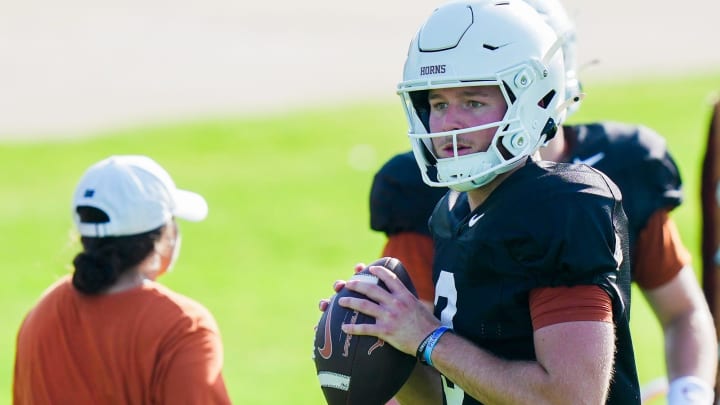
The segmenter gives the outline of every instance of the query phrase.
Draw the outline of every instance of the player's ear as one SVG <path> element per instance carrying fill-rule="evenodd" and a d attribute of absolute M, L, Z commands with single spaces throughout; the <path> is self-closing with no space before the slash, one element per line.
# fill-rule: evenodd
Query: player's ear
<path fill-rule="evenodd" d="M 160 254 L 155 248 L 148 255 L 145 259 L 140 265 L 142 276 L 147 279 L 155 281 L 163 272 L 161 269 L 162 267 L 162 259 Z"/>
<path fill-rule="evenodd" d="M 179 255 L 181 244 L 181 237 L 179 229 L 174 218 L 161 228 L 161 236 L 155 241 L 153 250 L 149 255 L 143 267 L 143 276 L 154 281 L 160 276 L 171 271 Z"/>

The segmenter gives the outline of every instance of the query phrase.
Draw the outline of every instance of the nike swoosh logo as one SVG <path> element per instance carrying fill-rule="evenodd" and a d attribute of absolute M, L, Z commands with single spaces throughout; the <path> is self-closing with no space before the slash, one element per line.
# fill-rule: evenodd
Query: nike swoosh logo
<path fill-rule="evenodd" d="M 476 214 L 472 217 L 471 218 L 468 223 L 469 227 L 473 227 L 484 215 L 484 213 L 480 214 Z"/>
<path fill-rule="evenodd" d="M 318 352 L 323 359 L 329 359 L 332 355 L 333 350 L 332 347 L 331 322 L 332 309 L 333 307 L 332 305 L 335 298 L 334 296 L 328 305 L 328 311 L 325 319 L 324 332 L 324 340 L 323 347 L 318 347 Z"/>
<path fill-rule="evenodd" d="M 385 343 L 383 339 L 378 338 L 376 342 L 369 348 L 367 353 L 369 357 L 375 349 L 383 347 Z"/>
<path fill-rule="evenodd" d="M 574 158 L 573 163 L 578 164 L 584 164 L 589 166 L 593 166 L 596 164 L 605 157 L 604 152 L 599 152 L 587 158 L 583 159 L 578 158 Z"/>

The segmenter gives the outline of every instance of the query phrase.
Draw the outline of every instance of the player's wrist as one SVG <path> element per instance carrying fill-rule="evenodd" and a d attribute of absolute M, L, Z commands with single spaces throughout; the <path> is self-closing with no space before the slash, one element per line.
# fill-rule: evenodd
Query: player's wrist
<path fill-rule="evenodd" d="M 427 335 L 419 345 L 416 351 L 416 356 L 421 363 L 426 365 L 433 366 L 431 356 L 434 349 L 436 345 L 444 333 L 448 332 L 452 332 L 452 329 L 446 326 L 440 326 L 434 330 L 434 331 Z"/>
<path fill-rule="evenodd" d="M 424 364 L 424 352 L 429 340 L 435 331 L 434 329 L 432 332 L 428 333 L 418 346 L 416 350 L 416 356 L 417 360 Z"/>
<path fill-rule="evenodd" d="M 670 382 L 668 391 L 667 400 L 668 405 L 688 405 L 692 404 L 699 405 L 713 405 L 714 392 L 712 388 L 707 382 L 698 377 L 692 376 L 684 376 L 675 379 Z"/>

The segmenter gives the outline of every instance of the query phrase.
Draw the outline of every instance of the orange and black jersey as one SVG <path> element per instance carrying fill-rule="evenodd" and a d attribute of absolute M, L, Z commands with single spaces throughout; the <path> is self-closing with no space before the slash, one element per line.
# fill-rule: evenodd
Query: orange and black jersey
<path fill-rule="evenodd" d="M 665 140 L 659 135 L 647 127 L 610 122 L 570 126 L 564 127 L 564 134 L 570 149 L 570 159 L 572 163 L 584 162 L 606 174 L 619 188 L 623 195 L 623 206 L 628 218 L 631 246 L 654 212 L 660 209 L 672 210 L 682 203 L 682 185 L 678 167 L 667 151 Z"/>
<path fill-rule="evenodd" d="M 630 280 L 627 239 L 627 220 L 621 204 L 620 192 L 606 176 L 588 166 L 528 161 L 526 165 L 505 179 L 481 205 L 471 212 L 464 192 L 453 204 L 451 192 L 440 200 L 431 217 L 430 225 L 435 247 L 433 278 L 436 290 L 435 316 L 451 323 L 456 332 L 500 357 L 518 360 L 535 360 L 530 298 L 531 293 L 548 287 L 598 286 L 611 298 L 617 341 L 616 368 L 608 403 L 627 404 L 639 402 L 639 391 L 629 327 Z M 473 400 L 465 397 L 464 404 L 478 404 Z"/>

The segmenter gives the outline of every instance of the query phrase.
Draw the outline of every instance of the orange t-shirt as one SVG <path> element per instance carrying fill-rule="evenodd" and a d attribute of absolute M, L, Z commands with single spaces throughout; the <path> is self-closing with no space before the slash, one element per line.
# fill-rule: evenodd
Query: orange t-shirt
<path fill-rule="evenodd" d="M 48 289 L 24 320 L 18 333 L 13 386 L 13 401 L 14 405 L 27 404 L 230 404 L 222 375 L 223 349 L 218 327 L 210 312 L 200 304 L 155 282 L 147 282 L 141 287 L 113 294 L 86 296 L 75 290 L 68 277 L 64 277 Z"/>

